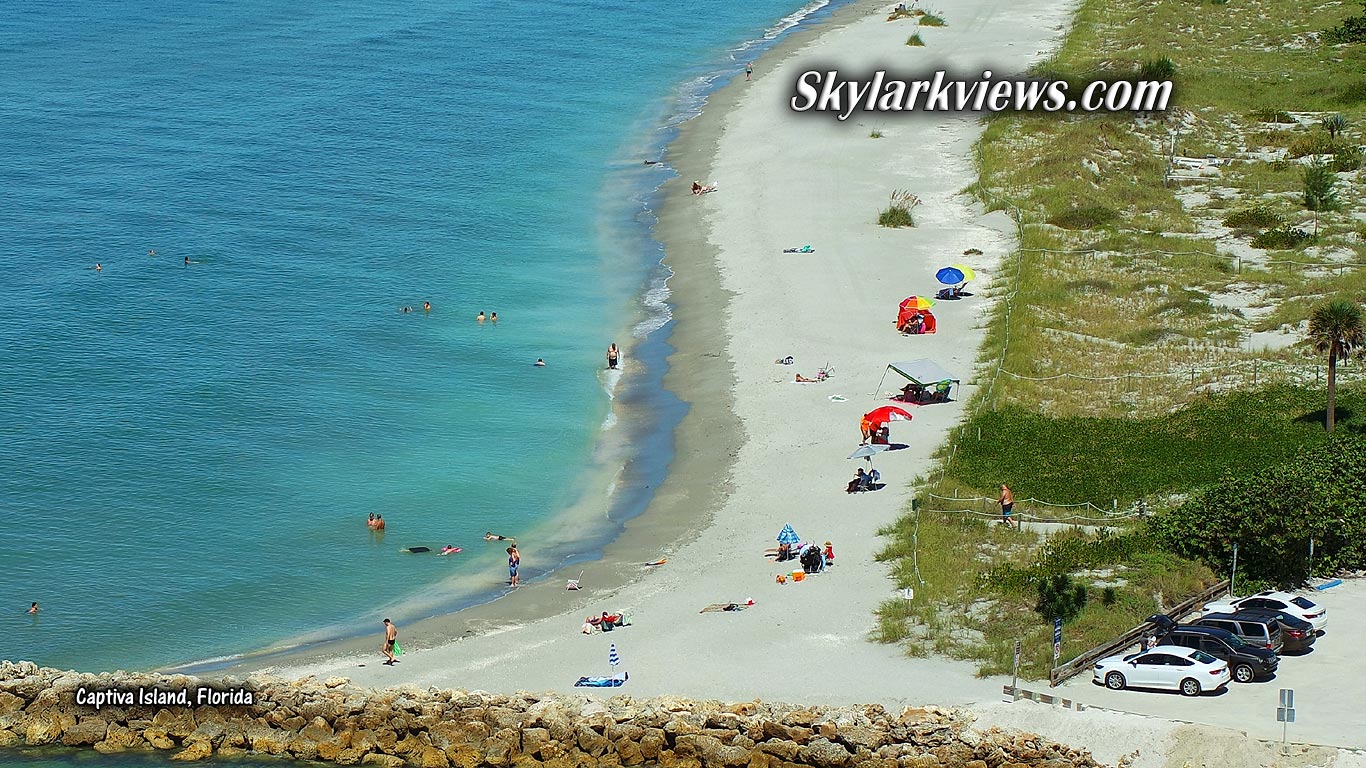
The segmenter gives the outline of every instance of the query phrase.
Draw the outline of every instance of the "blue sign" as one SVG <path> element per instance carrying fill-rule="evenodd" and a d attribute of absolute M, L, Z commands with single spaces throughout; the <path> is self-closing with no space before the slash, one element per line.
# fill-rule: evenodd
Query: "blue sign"
<path fill-rule="evenodd" d="M 1058 617 L 1054 619 L 1054 642 L 1053 649 L 1054 663 L 1056 664 L 1060 656 L 1061 650 L 1062 628 L 1062 619 Z"/>

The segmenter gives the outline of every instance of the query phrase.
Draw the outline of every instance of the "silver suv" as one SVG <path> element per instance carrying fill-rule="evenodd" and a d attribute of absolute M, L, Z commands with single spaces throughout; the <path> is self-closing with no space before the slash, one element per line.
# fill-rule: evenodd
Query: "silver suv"
<path fill-rule="evenodd" d="M 1279 655 L 1283 648 L 1283 639 L 1279 623 L 1274 617 L 1244 615 L 1237 615 L 1226 613 L 1209 613 L 1192 622 L 1193 625 L 1213 627 L 1227 631 L 1249 644 L 1270 650 Z"/>

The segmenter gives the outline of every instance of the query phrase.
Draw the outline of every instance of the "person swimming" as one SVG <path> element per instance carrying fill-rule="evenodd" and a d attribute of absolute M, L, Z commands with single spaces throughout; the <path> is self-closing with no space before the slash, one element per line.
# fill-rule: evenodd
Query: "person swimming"
<path fill-rule="evenodd" d="M 538 358 L 534 365 L 534 366 L 539 367 L 544 367 L 547 365 L 542 358 Z"/>
<path fill-rule="evenodd" d="M 29 614 L 37 614 L 39 611 L 39 603 L 35 601 L 36 602 L 32 602 L 30 609 L 26 612 Z"/>
<path fill-rule="evenodd" d="M 449 555 L 461 552 L 461 548 L 452 546 L 448 544 L 441 550 L 439 554 L 443 556 Z"/>
<path fill-rule="evenodd" d="M 424 312 L 430 312 L 432 308 L 432 304 L 428 301 L 424 301 L 423 308 Z"/>
<path fill-rule="evenodd" d="M 408 306 L 402 306 L 399 311 L 402 313 L 410 313 L 412 312 L 412 308 Z"/>
<path fill-rule="evenodd" d="M 489 317 L 490 322 L 497 324 L 498 319 L 498 312 L 492 312 Z"/>
<path fill-rule="evenodd" d="M 102 272 L 102 267 L 101 263 L 97 263 L 91 268 L 95 271 L 98 272 Z"/>
<path fill-rule="evenodd" d="M 476 318 L 477 322 L 482 323 L 486 321 L 486 316 L 484 312 L 480 311 Z"/>

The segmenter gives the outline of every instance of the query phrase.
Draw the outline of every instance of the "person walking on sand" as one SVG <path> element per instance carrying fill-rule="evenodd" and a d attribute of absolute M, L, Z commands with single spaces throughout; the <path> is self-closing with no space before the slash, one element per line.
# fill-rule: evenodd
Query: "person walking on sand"
<path fill-rule="evenodd" d="M 520 562 L 520 554 L 515 544 L 507 548 L 509 573 L 510 579 L 509 584 L 513 587 L 519 587 L 518 571 Z"/>
<path fill-rule="evenodd" d="M 397 628 L 389 618 L 385 618 L 383 622 L 385 629 L 385 638 L 383 648 L 383 652 L 386 657 L 385 665 L 393 666 L 396 662 L 394 650 L 396 644 L 397 634 Z"/>
<path fill-rule="evenodd" d="M 619 351 L 617 346 L 615 343 L 611 343 L 606 354 L 608 369 L 618 369 Z"/>
<path fill-rule="evenodd" d="M 1012 515 L 1015 499 L 1012 491 L 1004 482 L 1001 486 L 1001 494 L 997 502 L 1000 505 L 1002 514 L 1002 523 L 1008 528 L 1012 528 Z"/>
<path fill-rule="evenodd" d="M 750 81 L 752 76 L 753 71 L 753 67 L 752 62 L 745 65 L 745 73 L 746 81 Z"/>

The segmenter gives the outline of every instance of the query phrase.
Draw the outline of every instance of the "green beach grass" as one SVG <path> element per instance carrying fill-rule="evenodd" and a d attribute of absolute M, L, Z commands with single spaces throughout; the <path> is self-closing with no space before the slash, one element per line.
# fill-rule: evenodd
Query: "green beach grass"
<path fill-rule="evenodd" d="M 1014 640 L 1024 641 L 1024 676 L 1045 677 L 1052 662 L 1051 624 L 1034 611 L 1033 581 L 1002 577 L 1027 572 L 1036 581 L 1063 536 L 1071 549 L 1094 551 L 1093 561 L 1063 569 L 1092 590 L 1087 607 L 1065 627 L 1063 660 L 1111 638 L 1217 579 L 1207 568 L 1165 552 L 1131 519 L 1108 524 L 1134 546 L 1115 550 L 1101 533 L 1073 531 L 1046 538 L 1005 528 L 956 509 L 996 509 L 989 503 L 944 503 L 935 496 L 993 498 L 1002 481 L 1021 497 L 1123 510 L 1139 499 L 1158 511 L 1228 474 L 1248 473 L 1324 439 L 1324 361 L 1301 343 L 1310 308 L 1332 297 L 1366 298 L 1366 196 L 1351 176 L 1338 175 L 1339 212 L 1320 214 L 1318 237 L 1295 241 L 1293 228 L 1312 232 L 1315 215 L 1304 207 L 1303 157 L 1332 151 L 1346 169 L 1357 162 L 1366 127 L 1366 45 L 1323 46 L 1317 35 L 1361 10 L 1337 2 L 1270 0 L 1241 4 L 1083 0 L 1063 46 L 1035 72 L 1079 82 L 1106 76 L 1172 77 L 1175 103 L 1165 116 L 1001 114 L 990 119 L 975 151 L 980 180 L 968 189 L 990 209 L 1005 211 L 1018 221 L 1020 248 L 997 269 L 990 290 L 997 298 L 982 351 L 984 366 L 966 421 L 939 453 L 939 469 L 917 496 L 925 502 L 883 533 L 889 542 L 882 554 L 899 586 L 915 588 L 914 598 L 886 601 L 873 638 L 902 644 L 910 654 L 940 653 L 978 661 L 982 674 L 1009 672 Z M 1339 377 L 1339 428 L 1366 432 L 1366 390 L 1351 387 L 1366 378 L 1357 364 Z M 1069 513 L 1025 502 L 1021 511 L 1050 519 Z"/>

